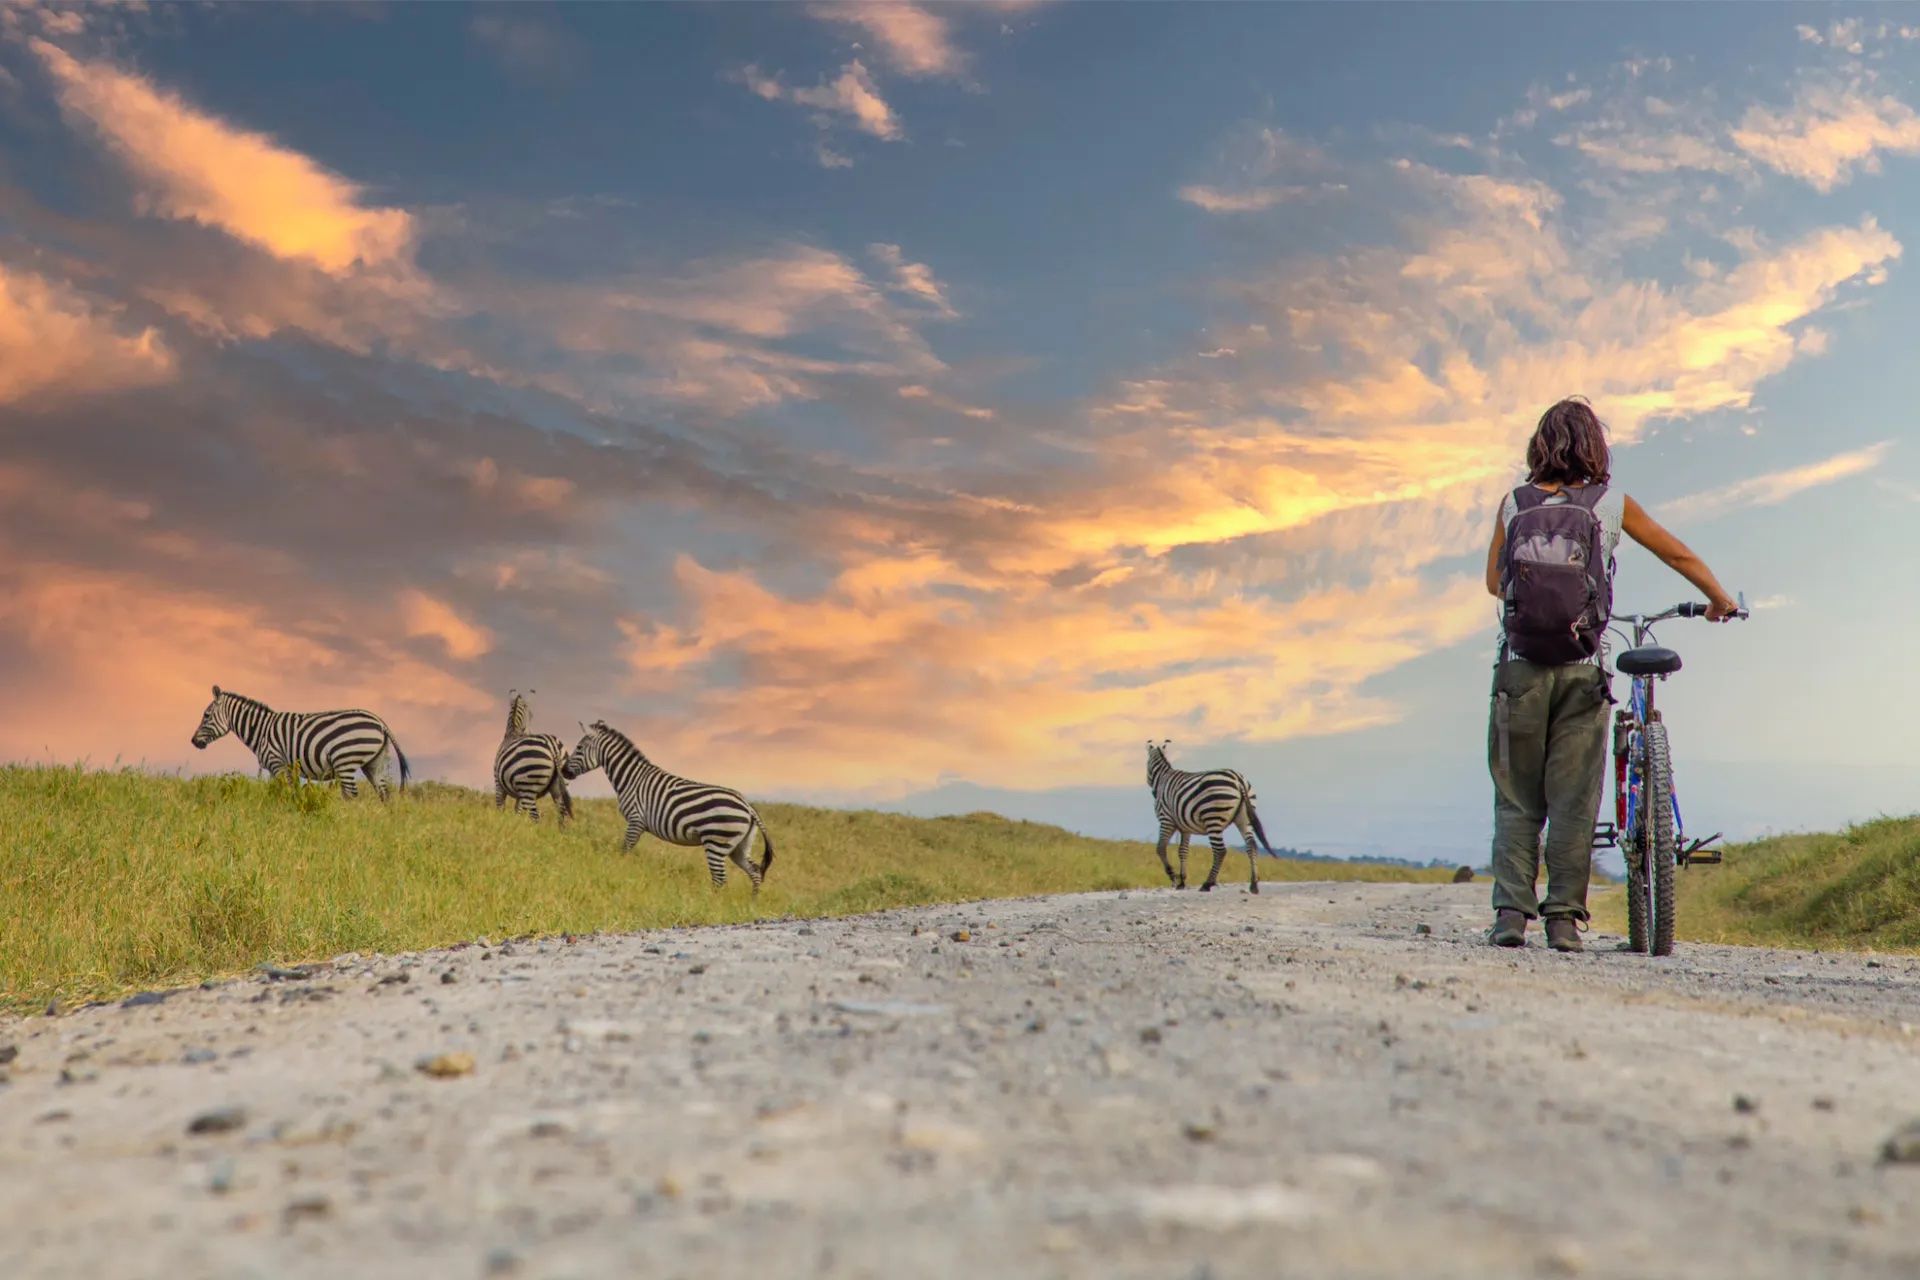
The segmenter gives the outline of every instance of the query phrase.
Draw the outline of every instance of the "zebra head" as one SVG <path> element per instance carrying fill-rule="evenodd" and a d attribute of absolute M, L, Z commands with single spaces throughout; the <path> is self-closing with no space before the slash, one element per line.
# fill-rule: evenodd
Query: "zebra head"
<path fill-rule="evenodd" d="M 604 757 L 604 737 L 607 727 L 605 721 L 597 721 L 591 726 L 582 725 L 583 736 L 562 765 L 562 777 L 571 780 L 602 766 Z"/>
<path fill-rule="evenodd" d="M 1150 785 L 1163 773 L 1172 767 L 1165 754 L 1165 748 L 1171 745 L 1171 740 L 1164 740 L 1159 743 L 1148 740 L 1147 745 L 1147 778 Z"/>
<path fill-rule="evenodd" d="M 190 740 L 195 748 L 204 750 L 209 744 L 223 736 L 231 730 L 228 701 L 216 684 L 212 689 L 213 698 L 203 714 L 200 725 Z"/>
<path fill-rule="evenodd" d="M 510 737 L 526 733 L 530 715 L 527 698 L 517 690 L 510 690 L 511 699 L 506 728 L 506 732 Z"/>

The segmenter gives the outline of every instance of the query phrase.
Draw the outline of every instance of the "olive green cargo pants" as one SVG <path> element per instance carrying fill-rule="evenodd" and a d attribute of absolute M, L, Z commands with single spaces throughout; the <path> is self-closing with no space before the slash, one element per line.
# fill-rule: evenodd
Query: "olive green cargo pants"
<path fill-rule="evenodd" d="M 1529 916 L 1569 916 L 1586 921 L 1594 826 L 1603 789 L 1610 705 L 1605 672 L 1593 665 L 1544 666 L 1513 658 L 1496 666 L 1489 730 L 1489 767 L 1496 787 L 1492 863 L 1494 909 L 1515 909 Z M 1544 829 L 1548 883 L 1545 901 L 1535 898 Z"/>

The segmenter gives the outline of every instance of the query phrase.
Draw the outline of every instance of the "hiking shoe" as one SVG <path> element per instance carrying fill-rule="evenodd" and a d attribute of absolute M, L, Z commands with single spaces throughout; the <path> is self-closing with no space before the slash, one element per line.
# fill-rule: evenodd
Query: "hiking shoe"
<path fill-rule="evenodd" d="M 1489 940 L 1493 945 L 1512 948 L 1524 946 L 1529 917 L 1525 913 L 1512 909 L 1502 909 L 1497 912 L 1495 923 L 1489 933 Z"/>
<path fill-rule="evenodd" d="M 1583 952 L 1583 943 L 1580 937 L 1578 920 L 1570 916 L 1557 916 L 1547 919 L 1545 927 L 1549 946 L 1555 951 L 1564 952 Z"/>

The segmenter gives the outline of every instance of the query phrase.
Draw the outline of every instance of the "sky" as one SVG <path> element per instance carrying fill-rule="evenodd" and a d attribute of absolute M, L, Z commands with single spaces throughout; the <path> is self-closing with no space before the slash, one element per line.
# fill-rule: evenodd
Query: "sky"
<path fill-rule="evenodd" d="M 421 775 L 485 783 L 510 689 L 534 689 L 535 725 L 565 735 L 605 717 L 671 769 L 767 797 L 945 813 L 985 807 L 1102 834 L 1152 836 L 1144 741 L 1171 737 L 1176 763 L 1247 773 L 1274 842 L 1328 852 L 1483 858 L 1491 810 L 1484 744 L 1494 613 L 1481 579 L 1492 514 L 1546 405 L 1583 393 L 1610 425 L 1616 480 L 1756 605 L 1748 624 L 1663 630 L 1688 667 L 1661 690 L 1690 827 L 1747 836 L 1915 809 L 1917 607 L 1906 550 L 1920 542 L 1920 288 L 1905 248 L 1920 239 L 1920 20 L 1910 8 L 1683 5 L 842 4 L 36 6 L 0 2 L 0 759 L 247 770 L 242 745 L 188 746 L 214 683 L 292 710 L 365 705 L 386 717 Z M 1622 552 L 1620 607 L 1661 608 L 1693 593 L 1641 551 Z"/>

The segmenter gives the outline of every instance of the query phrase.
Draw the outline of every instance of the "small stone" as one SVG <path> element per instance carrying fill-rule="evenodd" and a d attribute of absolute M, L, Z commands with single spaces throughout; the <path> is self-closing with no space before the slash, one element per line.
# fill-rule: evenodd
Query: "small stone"
<path fill-rule="evenodd" d="M 1812 1099 L 1811 1104 L 1812 1108 L 1819 1111 L 1828 1112 L 1834 1111 L 1836 1104 L 1833 1098 L 1825 1096 L 1820 1096 Z"/>
<path fill-rule="evenodd" d="M 235 1165 L 232 1157 L 224 1157 L 214 1164 L 209 1174 L 208 1191 L 218 1195 L 223 1195 L 232 1189 L 235 1176 Z"/>
<path fill-rule="evenodd" d="M 0 1066 L 9 1065 L 17 1059 L 19 1051 L 17 1045 L 11 1044 L 0 1045 Z"/>
<path fill-rule="evenodd" d="M 1876 1224 L 1884 1220 L 1881 1212 L 1872 1206 L 1855 1204 L 1848 1209 L 1848 1220 L 1857 1225 L 1869 1225 Z"/>
<path fill-rule="evenodd" d="M 702 963 L 689 966 L 688 973 L 691 975 L 699 975 L 704 974 L 707 970 L 707 965 Z"/>
<path fill-rule="evenodd" d="M 1887 1138 L 1881 1149 L 1881 1159 L 1883 1163 L 1920 1165 L 1920 1120 L 1908 1124 Z"/>
<path fill-rule="evenodd" d="M 955 942 L 967 942 L 971 940 L 971 934 L 969 930 L 965 929 L 957 929 L 950 936 L 951 940 Z"/>
<path fill-rule="evenodd" d="M 187 1133 L 197 1135 L 210 1135 L 231 1132 L 242 1128 L 247 1124 L 248 1116 L 244 1107 L 230 1106 L 202 1113 L 194 1117 L 187 1126 Z"/>
<path fill-rule="evenodd" d="M 655 1193 L 664 1198 L 670 1200 L 678 1200 L 684 1193 L 684 1189 L 681 1183 L 670 1174 L 660 1176 L 655 1185 Z"/>
<path fill-rule="evenodd" d="M 199 1065 L 218 1060 L 219 1054 L 215 1050 L 204 1048 L 188 1049 L 182 1056 L 181 1062 L 186 1065 Z"/>
<path fill-rule="evenodd" d="M 328 1216 L 332 1209 L 332 1203 L 329 1197 L 323 1194 L 313 1194 L 298 1198 L 289 1202 L 283 1212 L 283 1216 L 289 1223 L 305 1219 L 316 1219 Z"/>
<path fill-rule="evenodd" d="M 1163 1039 L 1163 1034 L 1160 1028 L 1155 1026 L 1149 1026 L 1139 1031 L 1139 1040 L 1144 1044 L 1160 1044 Z"/>
<path fill-rule="evenodd" d="M 483 1264 L 484 1274 L 488 1276 L 510 1276 L 518 1273 L 521 1266 L 520 1258 L 508 1248 L 495 1248 L 488 1253 Z"/>
<path fill-rule="evenodd" d="M 457 977 L 454 971 L 450 969 L 442 972 L 440 979 L 442 984 L 453 984 L 457 981 Z"/>
<path fill-rule="evenodd" d="M 376 986 L 386 986 L 400 984 L 406 984 L 410 982 L 410 976 L 407 972 L 403 971 L 398 973 L 385 976 L 378 980 Z"/>
<path fill-rule="evenodd" d="M 1566 1241 L 1550 1245 L 1541 1259 L 1541 1270 L 1547 1275 L 1563 1277 L 1578 1276 L 1586 1270 L 1588 1261 L 1586 1250 L 1576 1242 Z"/>
<path fill-rule="evenodd" d="M 1745 1094 L 1737 1094 L 1733 1096 L 1732 1105 L 1735 1112 L 1741 1114 L 1755 1114 L 1759 1109 L 1759 1102 L 1754 1098 Z"/>
<path fill-rule="evenodd" d="M 446 1079 L 470 1075 L 475 1069 L 475 1060 L 471 1054 L 464 1052 L 453 1052 L 421 1059 L 416 1065 L 416 1069 L 429 1077 Z"/>
<path fill-rule="evenodd" d="M 943 1152 L 957 1154 L 982 1150 L 986 1145 L 984 1138 L 977 1132 L 964 1126 L 938 1121 L 926 1120 L 903 1126 L 898 1135 L 899 1144 L 909 1150 L 934 1153 Z"/>
<path fill-rule="evenodd" d="M 1429 924 L 1421 923 L 1415 925 L 1414 932 L 1418 935 L 1432 935 L 1432 928 Z"/>
<path fill-rule="evenodd" d="M 1218 1136 L 1217 1126 L 1209 1121 L 1191 1121 L 1183 1125 L 1183 1135 L 1192 1142 L 1206 1142 L 1211 1141 Z"/>

